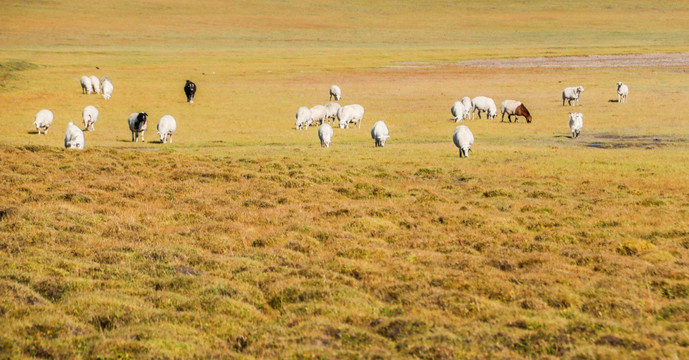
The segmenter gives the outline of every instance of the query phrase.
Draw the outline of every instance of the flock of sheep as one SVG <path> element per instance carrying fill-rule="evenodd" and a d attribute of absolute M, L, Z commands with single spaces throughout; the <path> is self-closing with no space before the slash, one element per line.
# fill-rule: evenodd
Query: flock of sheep
<path fill-rule="evenodd" d="M 346 129 L 351 123 L 360 128 L 364 113 L 363 105 L 355 104 L 342 106 L 336 102 L 330 102 L 324 105 L 317 105 L 310 108 L 303 106 L 298 108 L 296 115 L 296 129 L 301 130 L 313 125 L 318 125 L 318 135 L 321 146 L 330 147 L 334 133 L 331 123 L 337 121 L 339 128 Z M 474 113 L 478 112 L 479 120 L 483 111 L 487 119 L 493 120 L 497 114 L 497 107 L 493 99 L 483 96 L 473 98 L 465 97 L 451 106 L 451 113 L 457 123 L 469 118 L 474 119 Z M 89 105 L 82 110 L 84 129 L 81 129 L 72 122 L 68 124 L 64 140 L 65 148 L 83 149 L 85 144 L 84 131 L 94 131 L 99 112 L 96 107 Z M 110 99 L 113 89 L 112 81 L 107 77 L 83 76 L 80 81 L 83 94 L 103 94 L 104 99 Z M 532 116 L 522 102 L 514 100 L 504 100 L 500 107 L 503 122 L 506 113 L 510 122 L 517 121 L 520 116 L 524 117 L 529 124 L 532 120 Z M 458 125 L 454 132 L 453 141 L 459 150 L 459 158 L 468 157 L 475 138 L 470 129 L 464 125 Z M 128 125 L 132 135 L 132 142 L 138 142 L 139 137 L 145 142 L 144 135 L 147 128 L 147 112 L 131 113 L 128 118 Z M 157 124 L 157 129 L 161 143 L 172 142 L 172 136 L 176 129 L 176 120 L 170 115 L 164 115 Z M 383 147 L 390 136 L 387 126 L 384 121 L 377 121 L 371 130 L 371 136 L 376 147 Z M 46 108 L 37 113 L 34 124 L 39 134 L 46 134 L 54 119 L 53 113 Z M 578 105 L 580 96 L 585 89 L 581 86 L 565 88 L 562 93 L 562 104 Z M 583 127 L 583 113 L 569 113 L 569 123 L 573 140 L 579 136 Z M 188 103 L 192 103 L 197 86 L 187 79 L 184 88 Z M 617 82 L 618 103 L 627 102 L 628 87 L 621 82 Z M 334 84 L 330 89 L 330 100 L 340 101 L 342 94 L 341 89 Z"/>
<path fill-rule="evenodd" d="M 337 120 L 338 126 L 342 129 L 349 128 L 349 124 L 355 124 L 359 129 L 364 115 L 364 107 L 358 104 L 354 104 L 342 106 L 336 102 L 330 102 L 324 105 L 317 105 L 310 108 L 305 106 L 299 107 L 295 115 L 296 119 L 295 125 L 297 130 L 308 129 L 309 126 L 318 124 L 318 136 L 320 140 L 321 146 L 329 147 L 331 143 L 334 132 L 330 122 Z M 390 137 L 386 124 L 382 121 L 378 121 L 374 125 L 371 131 L 371 135 L 375 143 L 376 147 L 385 145 L 386 140 Z M 329 100 L 339 101 L 341 98 L 341 89 L 336 85 L 332 85 L 330 89 L 330 95 Z"/>
<path fill-rule="evenodd" d="M 307 129 L 310 125 L 319 124 L 318 135 L 322 147 L 329 147 L 332 141 L 333 127 L 325 122 L 337 119 L 340 129 L 348 128 L 351 122 L 360 127 L 364 112 L 364 108 L 357 104 L 341 106 L 337 103 L 331 102 L 324 105 L 317 105 L 311 108 L 303 106 L 298 109 L 296 115 L 296 130 Z M 497 114 L 497 107 L 493 99 L 485 96 L 480 96 L 473 98 L 465 97 L 453 104 L 451 108 L 451 113 L 457 123 L 469 118 L 474 119 L 474 113 L 477 112 L 480 120 L 481 112 L 485 112 L 487 119 L 493 120 Z M 532 120 L 532 116 L 522 102 L 508 99 L 502 102 L 500 107 L 503 121 L 506 113 L 509 122 L 518 121 L 519 116 L 524 117 L 529 124 Z M 459 158 L 468 157 L 474 141 L 473 133 L 466 125 L 458 125 L 455 130 L 452 140 L 459 150 Z M 377 121 L 371 130 L 371 135 L 376 147 L 385 145 L 385 141 L 390 137 L 386 124 L 382 121 Z M 563 107 L 566 100 L 570 106 L 579 104 L 579 97 L 584 90 L 583 86 L 565 88 L 562 93 Z M 580 134 L 583 127 L 583 113 L 569 113 L 569 124 L 572 134 L 572 139 L 576 139 Z M 626 102 L 628 91 L 627 85 L 617 82 L 618 103 Z M 333 85 L 330 90 L 330 99 L 341 100 L 341 90 L 337 85 Z"/>
<path fill-rule="evenodd" d="M 89 105 L 82 110 L 82 117 L 84 125 L 83 130 L 70 121 L 68 124 L 64 140 L 65 147 L 73 149 L 83 149 L 85 145 L 85 138 L 84 131 L 95 131 L 95 124 L 99 115 L 98 109 L 95 106 Z M 102 94 L 105 99 L 110 99 L 114 88 L 111 81 L 107 76 L 100 78 L 93 76 L 82 76 L 80 80 L 83 94 Z M 130 114 L 128 118 L 128 125 L 131 132 L 133 142 L 138 142 L 139 137 L 145 142 L 144 135 L 147 128 L 147 118 L 148 114 L 144 112 Z M 158 122 L 157 128 L 161 143 L 167 143 L 168 139 L 172 144 L 172 136 L 176 129 L 176 120 L 170 115 L 164 115 Z M 39 135 L 42 133 L 47 134 L 49 128 L 52 124 L 54 119 L 54 114 L 49 109 L 42 109 L 37 114 L 35 118 L 34 124 Z M 187 98 L 187 102 L 193 103 L 193 98 L 196 91 L 196 85 L 187 79 L 184 89 Z"/>

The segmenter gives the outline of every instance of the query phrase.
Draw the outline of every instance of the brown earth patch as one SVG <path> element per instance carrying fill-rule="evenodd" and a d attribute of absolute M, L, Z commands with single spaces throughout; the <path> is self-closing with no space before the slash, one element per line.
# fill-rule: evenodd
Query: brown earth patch
<path fill-rule="evenodd" d="M 607 67 L 659 67 L 682 66 L 689 66 L 689 53 L 679 53 L 675 54 L 663 53 L 650 54 L 614 55 L 599 55 L 577 56 L 555 57 L 532 57 L 509 59 L 487 59 L 463 61 L 452 63 L 406 62 L 390 67 L 399 68 L 422 68 L 433 67 L 443 65 L 450 65 L 472 67 L 507 68 L 584 68 Z"/>
<path fill-rule="evenodd" d="M 636 147 L 648 149 L 652 149 L 668 145 L 675 143 L 687 141 L 687 138 L 679 136 L 625 136 L 610 134 L 596 134 L 587 144 L 588 147 L 604 149 L 608 149 L 629 148 Z"/>

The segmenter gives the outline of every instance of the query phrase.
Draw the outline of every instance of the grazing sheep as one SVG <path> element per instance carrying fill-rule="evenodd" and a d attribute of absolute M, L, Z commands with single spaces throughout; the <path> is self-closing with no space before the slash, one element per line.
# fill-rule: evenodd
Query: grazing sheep
<path fill-rule="evenodd" d="M 303 128 L 308 128 L 308 127 L 311 123 L 311 113 L 309 108 L 303 106 L 299 108 L 298 108 L 297 112 L 295 116 L 296 117 L 296 121 L 295 125 L 297 130 L 301 130 Z"/>
<path fill-rule="evenodd" d="M 337 114 L 340 129 L 349 128 L 350 123 L 356 124 L 359 129 L 363 118 L 364 114 L 364 109 L 361 105 L 357 104 L 352 104 L 341 107 Z"/>
<path fill-rule="evenodd" d="M 330 102 L 330 103 L 324 105 L 326 109 L 326 119 L 330 122 L 336 119 L 337 113 L 341 106 L 339 103 L 334 102 Z"/>
<path fill-rule="evenodd" d="M 39 135 L 43 129 L 44 134 L 47 134 L 48 130 L 54 119 L 54 115 L 50 110 L 46 109 L 41 109 L 36 115 L 34 124 Z"/>
<path fill-rule="evenodd" d="M 170 143 L 172 143 L 172 136 L 176 129 L 176 120 L 170 115 L 164 115 L 159 121 L 157 125 L 157 129 L 159 136 L 160 134 L 160 139 L 162 143 L 167 143 L 168 135 Z"/>
<path fill-rule="evenodd" d="M 461 101 L 464 107 L 465 114 L 463 118 L 467 119 L 469 118 L 469 114 L 471 114 L 473 121 L 474 117 L 473 115 L 474 110 L 474 106 L 471 99 L 467 96 L 464 96 Z"/>
<path fill-rule="evenodd" d="M 84 131 L 95 131 L 95 123 L 97 120 L 99 113 L 96 107 L 90 105 L 85 107 L 82 113 L 82 117 L 84 122 L 84 127 L 85 125 Z"/>
<path fill-rule="evenodd" d="M 474 140 L 473 134 L 467 126 L 463 125 L 457 126 L 453 136 L 453 141 L 455 145 L 459 148 L 459 157 L 469 157 L 469 153 L 473 144 Z"/>
<path fill-rule="evenodd" d="M 493 99 L 483 96 L 479 96 L 472 99 L 472 103 L 474 107 L 478 112 L 479 120 L 481 117 L 481 111 L 486 112 L 487 119 L 493 120 L 497 113 L 497 108 L 495 103 Z"/>
<path fill-rule="evenodd" d="M 316 105 L 310 109 L 311 117 L 311 122 L 316 125 L 318 125 L 323 124 L 323 123 L 327 117 L 327 110 L 325 106 L 323 105 Z"/>
<path fill-rule="evenodd" d="M 618 103 L 625 103 L 627 102 L 627 98 L 628 92 L 629 91 L 628 86 L 622 83 L 623 82 L 619 82 L 617 83 Z"/>
<path fill-rule="evenodd" d="M 78 149 L 83 149 L 85 144 L 84 132 L 71 122 L 69 122 L 65 135 L 64 141 L 65 143 L 65 148 Z"/>
<path fill-rule="evenodd" d="M 128 118 L 128 123 L 130 130 L 132 134 L 132 142 L 138 142 L 139 134 L 143 143 L 145 141 L 144 137 L 144 133 L 147 127 L 147 116 L 148 114 L 144 112 L 138 113 L 132 113 Z"/>
<path fill-rule="evenodd" d="M 99 94 L 101 93 L 101 87 L 99 79 L 95 76 L 94 77 L 93 75 L 88 78 L 91 80 L 91 85 L 94 93 Z"/>
<path fill-rule="evenodd" d="M 318 136 L 320 140 L 321 146 L 321 147 L 326 146 L 324 147 L 329 148 L 333 135 L 333 128 L 328 124 L 323 123 L 325 124 L 321 124 L 318 128 Z"/>
<path fill-rule="evenodd" d="M 82 89 L 82 94 L 91 94 L 93 91 L 91 80 L 88 76 L 82 76 L 80 81 Z"/>
<path fill-rule="evenodd" d="M 375 147 L 384 147 L 386 140 L 390 137 L 388 129 L 386 125 L 383 121 L 377 121 L 374 125 L 371 130 L 371 136 L 373 140 L 374 138 L 375 143 Z"/>
<path fill-rule="evenodd" d="M 193 103 L 193 99 L 196 91 L 196 87 L 195 83 L 191 82 L 190 80 L 186 80 L 186 83 L 184 87 L 184 90 L 187 97 L 187 102 L 189 103 Z"/>
<path fill-rule="evenodd" d="M 570 121 L 569 119 L 569 124 L 572 134 L 572 139 L 574 139 L 578 137 L 583 127 L 583 114 L 581 113 L 570 113 L 569 115 Z"/>
<path fill-rule="evenodd" d="M 102 84 L 102 92 L 104 99 L 110 99 L 111 95 L 113 91 L 113 87 L 112 83 L 108 80 L 105 80 Z"/>
<path fill-rule="evenodd" d="M 564 89 L 562 93 L 562 106 L 564 106 L 565 102 L 565 100 L 567 100 L 569 105 L 572 106 L 572 101 L 574 101 L 576 106 L 577 105 L 579 104 L 579 99 L 580 95 L 584 90 L 585 89 L 581 86 L 578 86 L 574 87 L 569 87 Z"/>
<path fill-rule="evenodd" d="M 333 96 L 335 100 L 338 101 L 341 99 L 341 89 L 336 85 L 332 85 L 330 89 L 330 96 L 329 100 L 332 100 Z"/>
<path fill-rule="evenodd" d="M 517 122 L 519 116 L 524 116 L 529 124 L 533 120 L 529 112 L 526 108 L 520 101 L 512 100 L 506 100 L 501 103 L 502 122 L 504 120 L 504 116 L 507 112 L 509 122 L 512 122 L 511 116 L 515 116 L 515 122 Z"/>
<path fill-rule="evenodd" d="M 460 101 L 456 101 L 451 108 L 451 113 L 453 116 L 456 123 L 461 121 L 464 119 L 465 115 L 465 111 L 463 103 Z"/>

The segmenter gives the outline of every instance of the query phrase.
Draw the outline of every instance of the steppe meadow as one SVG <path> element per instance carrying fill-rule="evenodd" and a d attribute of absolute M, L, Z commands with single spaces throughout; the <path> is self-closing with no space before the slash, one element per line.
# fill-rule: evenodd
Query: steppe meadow
<path fill-rule="evenodd" d="M 0 358 L 109 359 L 685 359 L 689 358 L 689 1 L 451 1 L 119 0 L 2 0 L 0 10 Z M 476 138 L 469 158 L 460 159 L 451 138 L 456 126 L 449 107 L 463 96 L 522 100 L 533 116 L 533 123 L 480 119 L 464 120 Z M 341 104 L 361 104 L 366 111 L 360 128 L 335 129 L 331 148 L 321 148 L 314 128 L 295 130 L 296 108 L 327 103 L 331 84 L 342 88 Z M 81 111 L 90 104 L 101 112 L 93 132 L 85 132 L 85 150 L 64 149 L 64 135 L 69 121 L 83 128 Z M 111 99 L 82 93 L 79 80 L 82 75 L 109 76 L 115 88 Z M 131 112 L 149 113 L 145 142 L 132 143 L 126 119 Z M 160 144 L 154 127 L 165 113 L 177 118 L 173 144 Z M 385 147 L 375 147 L 369 131 L 377 120 L 385 121 L 391 133 Z M 32 123 L 40 109 L 50 109 L 56 117 L 47 134 L 38 134 Z M 562 106 L 562 89 L 583 85 L 579 107 Z M 581 137 L 572 140 L 567 117 L 573 111 L 585 114 Z M 182 89 L 187 79 L 198 86 L 194 104 L 187 103 Z M 629 85 L 628 103 L 617 103 L 616 82 Z"/>

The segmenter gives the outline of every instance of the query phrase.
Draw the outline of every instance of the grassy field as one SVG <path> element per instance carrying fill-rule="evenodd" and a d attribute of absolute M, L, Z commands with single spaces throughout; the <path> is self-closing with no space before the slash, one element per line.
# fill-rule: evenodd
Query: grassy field
<path fill-rule="evenodd" d="M 660 1 L 614 2 L 525 2 L 355 1 L 340 3 L 262 1 L 28 2 L 11 0 L 0 3 L 0 316 L 0 358 L 116 358 L 459 359 L 467 358 L 680 359 L 689 357 L 689 124 L 685 110 L 689 105 L 689 67 L 487 68 L 452 65 L 460 60 L 598 54 L 689 52 L 689 3 Z M 455 127 L 449 107 L 462 96 L 522 100 L 535 118 L 532 124 L 468 119 L 476 140 L 470 159 L 460 159 L 451 139 Z M 296 108 L 326 103 L 332 83 L 343 88 L 342 104 L 359 103 L 367 109 L 361 129 L 335 130 L 332 148 L 320 149 L 315 129 L 294 130 Z M 87 104 L 99 107 L 100 116 L 82 151 L 65 151 L 62 138 L 69 120 L 81 125 L 81 111 Z M 111 99 L 81 94 L 78 78 L 90 74 L 112 78 L 115 89 Z M 150 120 L 145 143 L 131 143 L 127 115 L 146 110 Z M 167 113 L 179 122 L 173 144 L 159 144 L 154 124 Z M 374 148 L 368 131 L 376 120 L 385 120 L 392 136 L 384 148 Z M 51 109 L 57 118 L 47 135 L 37 135 L 31 124 L 41 108 Z M 580 107 L 562 107 L 560 93 L 565 86 L 584 85 Z M 570 139 L 568 111 L 584 112 L 582 137 Z M 195 104 L 186 104 L 182 89 L 187 78 L 199 85 Z M 629 103 L 615 103 L 617 80 L 630 85 Z"/>

